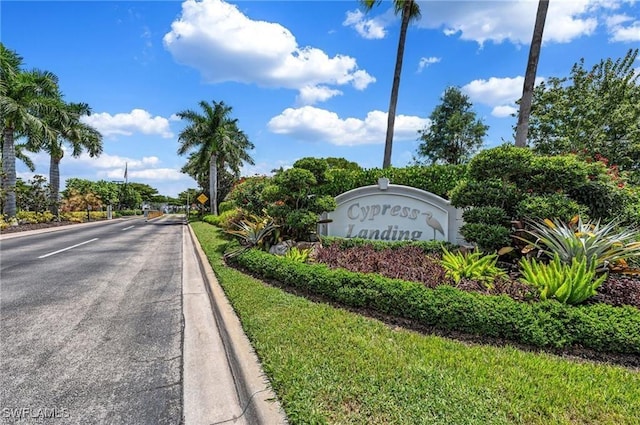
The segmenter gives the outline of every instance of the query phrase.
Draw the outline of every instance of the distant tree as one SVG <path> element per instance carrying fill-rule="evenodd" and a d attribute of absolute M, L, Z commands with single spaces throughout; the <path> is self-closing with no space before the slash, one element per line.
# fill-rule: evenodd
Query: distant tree
<path fill-rule="evenodd" d="M 515 139 L 515 146 L 525 147 L 527 144 L 527 139 L 532 98 L 542 42 L 543 32 L 548 8 L 549 4 L 549 0 L 539 0 L 533 34 L 529 54 L 523 87 L 523 94 L 520 102 L 518 120 Z"/>
<path fill-rule="evenodd" d="M 623 58 L 602 60 L 589 70 L 584 68 L 584 58 L 574 65 L 568 78 L 551 77 L 536 87 L 534 91 L 529 132 L 529 141 L 536 152 L 544 154 L 578 153 L 593 157 L 597 155 L 606 157 L 609 163 L 619 166 L 620 170 L 626 170 L 640 174 L 640 74 L 635 71 L 634 66 L 639 50 L 631 48 Z"/>
<path fill-rule="evenodd" d="M 195 199 L 198 195 L 199 194 L 199 190 L 194 188 L 190 188 L 178 194 L 178 199 L 180 203 L 180 205 L 190 205 L 194 203 L 195 203 Z"/>
<path fill-rule="evenodd" d="M 383 160 L 383 168 L 387 168 L 391 166 L 391 158 L 394 128 L 397 104 L 404 51 L 408 26 L 411 21 L 419 19 L 421 15 L 419 6 L 416 0 L 394 0 L 393 5 L 396 15 L 401 14 L 401 25 L 394 72 L 388 115 L 388 119 Z M 383 0 L 360 0 L 366 11 L 370 11 L 374 7 L 381 4 Z"/>
<path fill-rule="evenodd" d="M 158 190 L 149 185 L 141 183 L 131 182 L 126 185 L 137 192 L 141 197 L 143 201 L 150 201 L 159 194 Z"/>
<path fill-rule="evenodd" d="M 19 210 L 42 212 L 46 211 L 48 206 L 49 185 L 45 177 L 41 175 L 34 175 L 34 177 L 26 182 L 19 178 L 17 179 L 16 184 L 17 206 Z"/>
<path fill-rule="evenodd" d="M 65 183 L 65 190 L 61 193 L 66 197 L 71 189 L 75 189 L 79 193 L 83 194 L 88 193 L 92 191 L 94 182 L 90 180 L 78 178 L 68 178 Z"/>
<path fill-rule="evenodd" d="M 189 160 L 203 169 L 206 164 L 209 171 L 210 208 L 213 214 L 217 215 L 218 197 L 218 170 L 228 167 L 237 177 L 243 162 L 254 164 L 253 160 L 248 151 L 254 148 L 244 132 L 239 129 L 237 120 L 230 117 L 232 108 L 221 102 L 213 101 L 211 105 L 202 100 L 199 104 L 202 113 L 191 110 L 187 110 L 177 113 L 178 117 L 189 122 L 179 135 L 180 146 L 178 150 L 179 155 L 191 154 L 195 153 L 195 156 L 190 155 Z"/>
<path fill-rule="evenodd" d="M 342 158 L 329 157 L 325 158 L 328 165 L 330 169 L 338 169 L 353 170 L 355 171 L 363 169 L 358 163 L 351 161 L 346 160 L 348 159 Z"/>
<path fill-rule="evenodd" d="M 471 157 L 483 144 L 483 139 L 486 135 L 488 128 L 481 120 L 477 119 L 468 96 L 464 94 L 456 87 L 448 87 L 441 98 L 441 102 L 430 115 L 431 124 L 419 132 L 421 142 L 418 147 L 416 162 L 420 163 L 422 158 L 426 159 L 428 163 L 459 164 L 466 163 Z"/>

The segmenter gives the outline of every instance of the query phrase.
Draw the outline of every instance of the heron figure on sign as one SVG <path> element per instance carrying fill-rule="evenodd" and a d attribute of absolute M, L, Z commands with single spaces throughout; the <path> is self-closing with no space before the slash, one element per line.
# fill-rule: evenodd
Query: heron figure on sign
<path fill-rule="evenodd" d="M 444 237 L 445 236 L 443 227 L 442 226 L 438 220 L 433 217 L 433 213 L 429 211 L 425 213 L 423 213 L 426 217 L 426 224 L 431 227 L 432 227 L 434 234 L 433 239 L 436 240 L 436 231 L 440 232 L 443 236 Z"/>

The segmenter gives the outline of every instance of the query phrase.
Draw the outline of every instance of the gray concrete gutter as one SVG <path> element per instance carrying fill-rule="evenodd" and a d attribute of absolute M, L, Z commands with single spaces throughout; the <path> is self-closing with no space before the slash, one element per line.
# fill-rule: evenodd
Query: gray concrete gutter
<path fill-rule="evenodd" d="M 226 423 L 256 425 L 277 425 L 289 423 L 262 369 L 257 356 L 243 330 L 239 320 L 218 282 L 208 260 L 190 226 L 185 227 L 183 242 L 183 255 L 185 262 L 183 277 L 183 310 L 185 317 L 184 349 L 184 425 L 209 425 Z M 197 269 L 192 266 L 197 264 Z"/>

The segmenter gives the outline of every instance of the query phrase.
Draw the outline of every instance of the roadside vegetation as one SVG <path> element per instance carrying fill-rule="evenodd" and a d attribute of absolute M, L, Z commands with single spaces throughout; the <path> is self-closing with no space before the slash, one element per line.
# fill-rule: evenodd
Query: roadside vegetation
<path fill-rule="evenodd" d="M 640 376 L 636 370 L 615 366 L 561 358 L 550 354 L 529 352 L 512 347 L 465 343 L 441 337 L 414 332 L 323 303 L 314 302 L 265 283 L 226 265 L 222 257 L 230 242 L 219 228 L 197 221 L 192 226 L 219 280 L 238 315 L 292 424 L 325 423 L 382 424 L 520 423 L 524 424 L 575 423 L 632 424 L 640 417 Z"/>

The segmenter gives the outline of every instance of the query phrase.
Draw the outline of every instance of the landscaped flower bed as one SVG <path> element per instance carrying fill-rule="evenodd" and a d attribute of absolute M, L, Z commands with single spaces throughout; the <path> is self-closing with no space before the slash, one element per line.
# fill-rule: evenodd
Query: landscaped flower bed
<path fill-rule="evenodd" d="M 417 246 L 402 246 L 380 250 L 369 244 L 343 248 L 339 242 L 335 241 L 317 250 L 316 261 L 332 268 L 341 268 L 355 272 L 379 274 L 383 276 L 422 283 L 429 288 L 445 285 L 455 286 L 463 290 L 495 295 L 507 295 L 516 300 L 537 300 L 538 296 L 535 290 L 518 279 L 518 275 L 513 273 L 506 277 L 497 279 L 493 285 L 487 286 L 470 279 L 463 279 L 456 285 L 450 278 L 446 277 L 446 270 L 441 264 L 441 256 L 435 253 L 427 254 Z M 640 277 L 611 274 L 597 290 L 598 294 L 589 303 L 600 302 L 616 306 L 629 305 L 640 308 Z"/>
<path fill-rule="evenodd" d="M 441 285 L 431 289 L 421 283 L 389 278 L 377 274 L 353 272 L 342 269 L 331 269 L 323 264 L 300 263 L 255 249 L 249 249 L 230 259 L 234 263 L 262 278 L 274 279 L 288 286 L 319 295 L 351 307 L 365 308 L 394 317 L 413 320 L 422 326 L 492 338 L 499 338 L 531 346 L 555 348 L 580 347 L 602 352 L 634 354 L 640 354 L 640 309 L 629 306 L 616 307 L 604 304 L 570 306 L 551 300 L 531 302 L 517 301 L 505 295 L 493 296 L 464 291 L 447 285 Z"/>

